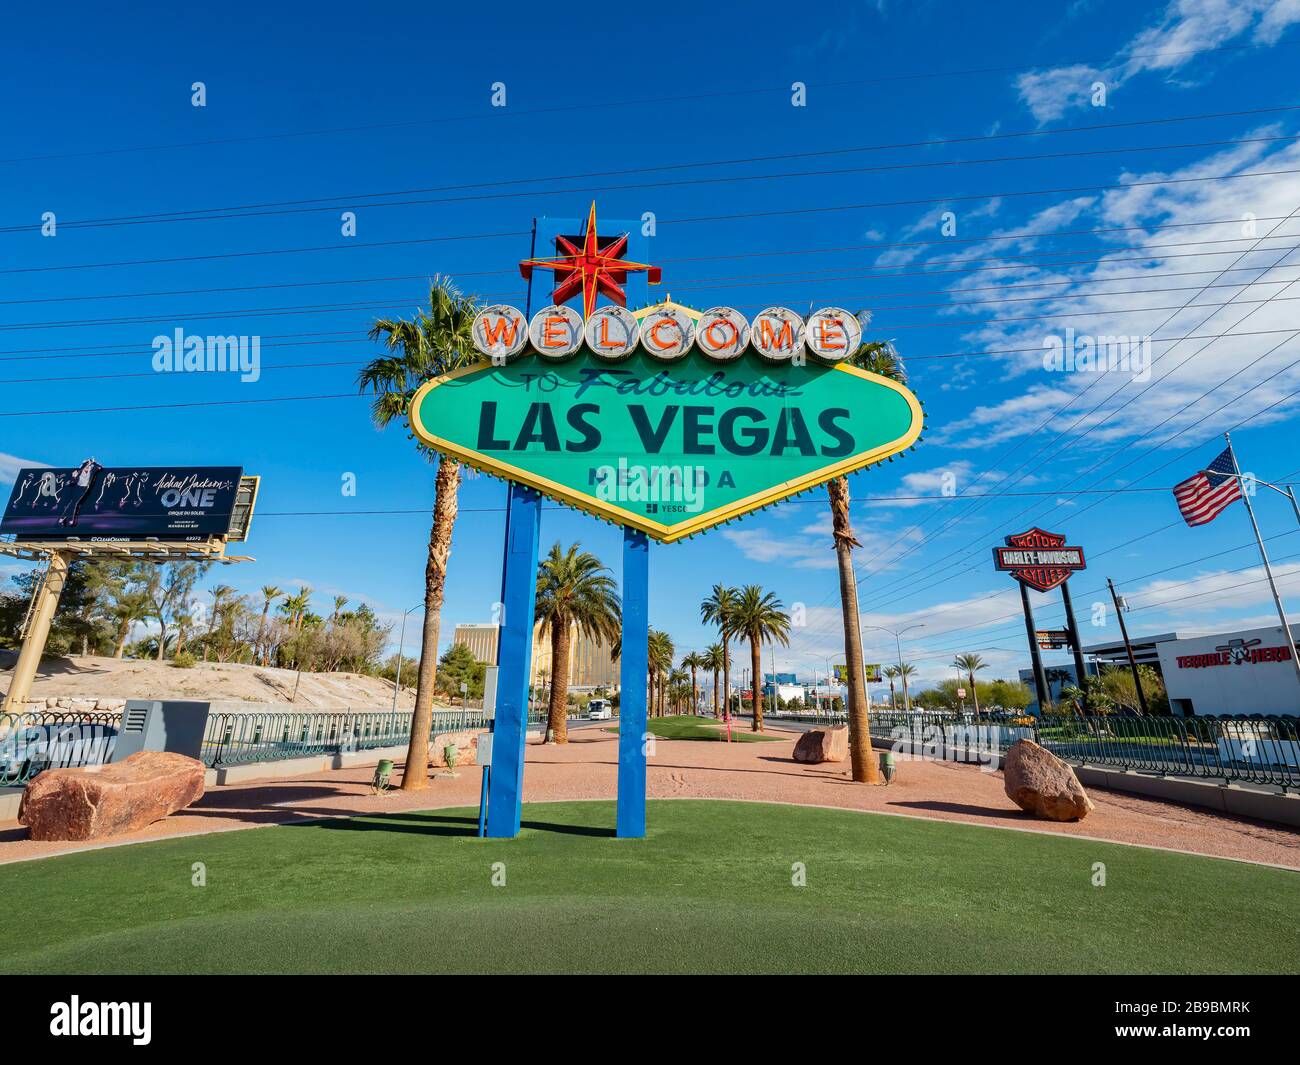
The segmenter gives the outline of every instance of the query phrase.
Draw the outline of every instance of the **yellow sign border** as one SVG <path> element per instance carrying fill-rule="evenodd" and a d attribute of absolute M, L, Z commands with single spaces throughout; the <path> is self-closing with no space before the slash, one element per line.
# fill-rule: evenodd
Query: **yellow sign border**
<path fill-rule="evenodd" d="M 439 386 L 480 371 L 496 368 L 491 360 L 483 360 L 424 382 L 411 399 L 407 419 L 416 436 L 429 447 L 502 479 L 523 484 L 585 512 L 646 533 L 658 542 L 672 543 L 800 493 L 836 477 L 851 473 L 908 449 L 919 437 L 923 428 L 923 412 L 914 394 L 902 385 L 886 377 L 843 364 L 827 367 L 827 372 L 846 373 L 883 385 L 904 397 L 912 414 L 908 432 L 890 443 L 811 472 L 795 480 L 783 482 L 760 492 L 699 515 L 690 521 L 669 527 L 606 501 L 574 491 L 568 487 L 438 436 L 427 429 L 419 416 L 419 406 L 426 394 Z"/>

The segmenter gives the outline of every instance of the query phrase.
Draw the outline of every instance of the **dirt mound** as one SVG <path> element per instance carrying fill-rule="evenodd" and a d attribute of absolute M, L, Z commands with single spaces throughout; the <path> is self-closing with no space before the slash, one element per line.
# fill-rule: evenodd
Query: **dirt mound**
<path fill-rule="evenodd" d="M 388 680 L 350 673 L 301 673 L 288 669 L 243 665 L 199 662 L 190 668 L 178 668 L 164 662 L 91 656 L 50 659 L 43 661 L 32 689 L 31 700 L 70 699 L 116 700 L 130 698 L 155 699 L 184 699 L 289 704 L 306 709 L 384 709 L 392 706 L 393 686 Z M 398 699 L 398 708 L 409 709 L 413 704 L 413 692 L 404 688 Z M 0 693 L 7 688 L 9 676 L 0 672 Z"/>

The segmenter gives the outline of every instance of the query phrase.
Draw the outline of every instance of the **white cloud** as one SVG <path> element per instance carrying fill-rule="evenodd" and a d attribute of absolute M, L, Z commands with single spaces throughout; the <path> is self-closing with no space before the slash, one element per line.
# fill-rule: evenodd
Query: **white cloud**
<path fill-rule="evenodd" d="M 801 527 L 796 534 L 780 534 L 764 528 L 738 529 L 722 529 L 722 536 L 738 548 L 745 558 L 761 563 L 780 563 L 796 569 L 834 569 L 837 564 L 833 541 L 831 516 L 827 511 Z M 880 530 L 866 520 L 855 523 L 854 532 L 862 547 L 860 556 L 876 560 L 888 551 L 920 538 L 922 532 L 914 526 L 896 532 Z M 881 571 L 891 567 L 882 564 Z"/>
<path fill-rule="evenodd" d="M 41 461 L 21 458 L 17 456 L 5 453 L 0 453 L 0 484 L 12 484 L 19 469 L 26 467 L 46 467 L 50 464 Z"/>
<path fill-rule="evenodd" d="M 1056 410 L 1076 401 L 1045 430 L 1077 438 L 1086 431 L 1090 448 L 1141 435 L 1153 446 L 1167 442 L 1189 447 L 1278 400 L 1280 405 L 1256 418 L 1256 426 L 1283 419 L 1300 409 L 1300 401 L 1283 398 L 1300 387 L 1300 368 L 1287 366 L 1300 354 L 1293 343 L 1265 356 L 1295 325 L 1300 299 L 1300 256 L 1287 251 L 1300 235 L 1300 217 L 1282 222 L 1298 208 L 1292 174 L 1235 180 L 1186 182 L 1180 179 L 1300 169 L 1300 144 L 1294 142 L 1239 144 L 1173 170 L 1125 175 L 1132 183 L 1085 204 L 1074 200 L 1056 215 L 1071 226 L 1136 227 L 1114 237 L 1129 249 L 1106 261 L 1075 267 L 1072 274 L 1030 262 L 996 276 L 1018 284 L 1069 281 L 1047 289 L 1018 289 L 1031 298 L 980 310 L 989 320 L 961 336 L 963 348 L 1021 349 L 1021 354 L 974 360 L 986 380 L 991 372 L 1004 382 L 1026 374 L 1032 381 L 1018 393 L 1003 387 L 1004 399 L 974 408 L 930 435 L 931 442 L 962 448 L 979 448 L 1029 435 Z M 1151 373 L 1146 381 L 1129 373 L 1049 373 L 1044 370 L 1045 343 L 1072 327 L 1077 335 L 1150 337 Z M 1184 336 L 1234 332 L 1261 335 L 1162 343 Z M 989 283 L 986 276 L 963 279 L 951 291 Z M 1259 138 L 1278 134 L 1277 126 L 1248 131 Z M 1190 224 L 1223 219 L 1229 224 L 1207 227 Z M 1240 220 L 1249 214 L 1257 220 L 1252 231 Z M 1000 246 L 994 238 L 972 254 Z"/>
<path fill-rule="evenodd" d="M 1016 83 L 1021 99 L 1040 123 L 1049 122 L 1089 103 L 1092 83 L 1102 81 L 1110 93 L 1141 73 L 1172 74 L 1183 69 L 1206 50 L 1235 43 L 1249 32 L 1248 42 L 1263 47 L 1275 44 L 1291 26 L 1300 21 L 1300 0 L 1171 0 L 1156 23 L 1140 31 L 1120 49 L 1112 63 L 1103 68 L 1077 65 L 1031 71 L 1019 76 Z"/>

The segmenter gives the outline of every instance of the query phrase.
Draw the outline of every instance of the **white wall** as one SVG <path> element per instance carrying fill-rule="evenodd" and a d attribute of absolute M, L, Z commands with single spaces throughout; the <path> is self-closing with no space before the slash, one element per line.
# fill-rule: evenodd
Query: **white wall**
<path fill-rule="evenodd" d="M 1161 667 L 1174 714 L 1180 710 L 1177 700 L 1190 700 L 1195 714 L 1300 714 L 1300 685 L 1293 662 L 1288 658 L 1281 661 L 1234 662 L 1199 666 L 1179 665 L 1179 658 L 1202 655 L 1221 656 L 1231 640 L 1260 641 L 1252 649 L 1286 647 L 1286 638 L 1280 625 L 1217 635 L 1164 642 L 1157 645 Z"/>

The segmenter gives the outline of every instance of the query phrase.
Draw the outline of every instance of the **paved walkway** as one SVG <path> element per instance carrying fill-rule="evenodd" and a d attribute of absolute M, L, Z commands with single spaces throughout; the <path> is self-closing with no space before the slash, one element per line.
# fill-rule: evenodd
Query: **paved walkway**
<path fill-rule="evenodd" d="M 771 731 L 782 739 L 763 743 L 722 743 L 658 740 L 647 771 L 650 798 L 698 798 L 772 801 L 867 810 L 1152 846 L 1300 868 L 1300 831 L 1115 792 L 1091 790 L 1097 810 L 1081 824 L 1058 824 L 1034 820 L 1005 798 L 1001 774 L 956 764 L 900 760 L 897 780 L 887 788 L 852 784 L 846 764 L 803 765 L 792 760 L 795 733 Z M 454 806 L 477 806 L 482 778 L 478 767 L 460 767 L 454 779 L 435 772 L 426 791 L 370 794 L 371 768 L 319 773 L 297 778 L 212 788 L 194 807 L 110 844 L 237 829 L 314 818 Z M 615 798 L 617 773 L 617 736 L 599 728 L 576 731 L 568 745 L 548 747 L 529 739 L 525 781 L 525 802 Z M 26 830 L 11 821 L 0 823 L 0 863 L 86 849 L 86 844 L 37 843 L 26 839 Z"/>

